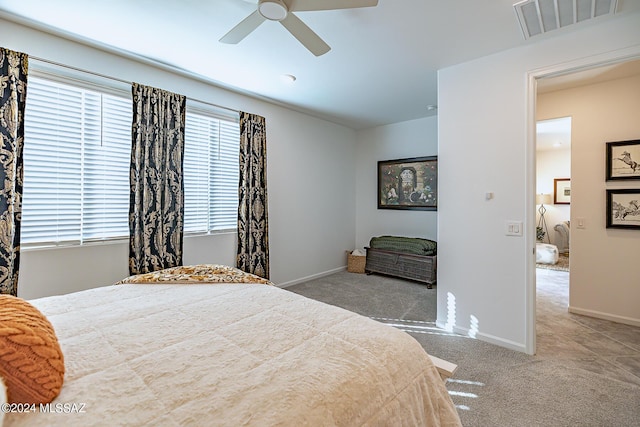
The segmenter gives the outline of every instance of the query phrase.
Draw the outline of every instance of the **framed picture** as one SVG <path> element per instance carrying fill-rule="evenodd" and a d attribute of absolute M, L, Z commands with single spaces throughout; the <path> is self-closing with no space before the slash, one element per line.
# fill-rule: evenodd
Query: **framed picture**
<path fill-rule="evenodd" d="M 606 217 L 606 228 L 617 228 L 636 229 L 640 230 L 640 189 L 613 189 L 607 190 Z"/>
<path fill-rule="evenodd" d="M 630 141 L 606 142 L 606 180 L 636 180 L 640 179 L 640 140 L 628 140 Z"/>
<path fill-rule="evenodd" d="M 554 181 L 554 204 L 570 204 L 571 194 L 571 182 L 570 178 L 555 178 Z"/>
<path fill-rule="evenodd" d="M 394 209 L 437 210 L 437 156 L 429 156 L 394 160 L 378 161 L 378 209 Z"/>

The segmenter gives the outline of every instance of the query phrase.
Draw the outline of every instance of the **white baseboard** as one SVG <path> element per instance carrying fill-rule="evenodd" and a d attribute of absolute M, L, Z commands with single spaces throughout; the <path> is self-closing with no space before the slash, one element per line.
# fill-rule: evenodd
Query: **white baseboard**
<path fill-rule="evenodd" d="M 571 313 L 602 319 L 633 326 L 640 326 L 640 319 L 633 318 L 606 313 L 593 310 L 585 309 L 569 306 L 568 311 Z"/>
<path fill-rule="evenodd" d="M 454 326 L 452 332 L 462 335 L 466 338 L 475 339 L 512 350 L 524 353 L 527 353 L 525 344 L 519 343 L 481 332 L 475 332 L 475 334 L 471 334 L 469 329 L 463 328 L 458 326 Z M 436 326 L 449 331 L 452 328 L 447 327 L 446 323 L 436 321 Z"/>
<path fill-rule="evenodd" d="M 512 350 L 524 353 L 527 353 L 526 346 L 525 344 L 516 342 L 498 337 L 492 335 L 479 332 L 476 337 L 482 341 L 483 341 Z"/>
<path fill-rule="evenodd" d="M 338 268 L 319 273 L 312 275 L 289 281 L 282 283 L 276 284 L 277 287 L 284 288 L 316 279 L 323 277 L 346 270 L 347 266 L 343 266 Z"/>

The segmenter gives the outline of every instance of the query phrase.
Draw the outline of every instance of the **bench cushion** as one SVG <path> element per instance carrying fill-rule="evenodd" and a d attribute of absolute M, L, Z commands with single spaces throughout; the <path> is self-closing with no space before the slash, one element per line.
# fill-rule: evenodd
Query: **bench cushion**
<path fill-rule="evenodd" d="M 437 254 L 437 243 L 431 240 L 422 238 L 417 238 L 394 236 L 382 236 L 378 237 L 373 237 L 370 241 L 370 248 L 379 249 L 396 252 L 408 254 L 432 256 Z"/>

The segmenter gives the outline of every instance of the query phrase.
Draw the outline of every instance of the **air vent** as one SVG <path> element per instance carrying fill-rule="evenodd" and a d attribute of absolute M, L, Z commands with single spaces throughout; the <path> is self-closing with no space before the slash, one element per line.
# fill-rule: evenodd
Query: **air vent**
<path fill-rule="evenodd" d="M 617 0 L 524 0 L 513 5 L 525 39 L 557 29 L 603 16 L 614 14 L 617 6 Z"/>

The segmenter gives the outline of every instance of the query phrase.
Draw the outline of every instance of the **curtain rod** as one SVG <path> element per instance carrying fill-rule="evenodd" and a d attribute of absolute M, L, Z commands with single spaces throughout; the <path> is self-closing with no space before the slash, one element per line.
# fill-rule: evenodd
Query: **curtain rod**
<path fill-rule="evenodd" d="M 29 59 L 31 59 L 67 69 L 92 75 L 102 78 L 108 79 L 122 83 L 131 85 L 133 82 L 122 79 L 91 71 L 90 71 L 49 60 L 29 55 Z M 233 112 L 240 113 L 240 111 L 238 110 L 216 104 L 209 102 L 190 97 L 187 98 L 197 102 Z"/>

